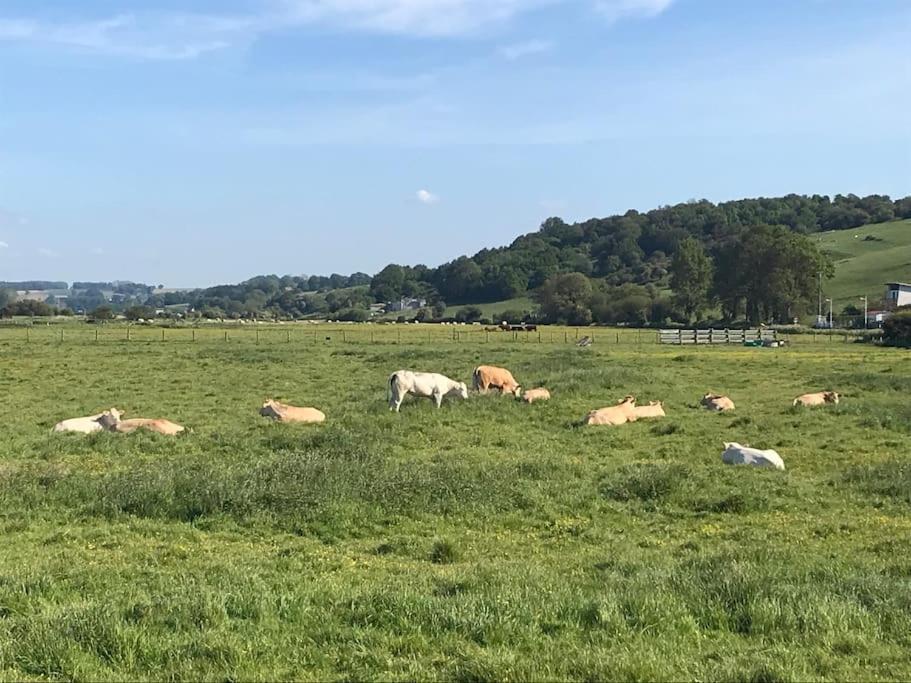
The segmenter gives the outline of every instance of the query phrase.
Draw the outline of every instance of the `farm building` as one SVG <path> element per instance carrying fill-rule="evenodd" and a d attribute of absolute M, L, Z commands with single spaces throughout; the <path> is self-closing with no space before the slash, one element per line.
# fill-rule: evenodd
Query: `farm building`
<path fill-rule="evenodd" d="M 893 309 L 898 307 L 911 305 L 911 284 L 895 282 L 896 283 L 887 283 L 886 287 L 885 302 L 887 309 Z"/>
<path fill-rule="evenodd" d="M 387 310 L 395 312 L 409 310 L 417 310 L 426 306 L 427 304 L 426 299 L 410 298 L 405 297 L 397 301 L 392 302 L 387 305 Z"/>

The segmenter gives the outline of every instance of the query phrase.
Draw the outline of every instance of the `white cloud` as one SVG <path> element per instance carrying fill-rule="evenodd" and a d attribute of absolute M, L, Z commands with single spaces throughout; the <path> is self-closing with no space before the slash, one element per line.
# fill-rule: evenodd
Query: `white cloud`
<path fill-rule="evenodd" d="M 5 249 L 9 248 L 9 244 L 3 241 L 0 241 L 0 249 Z"/>
<path fill-rule="evenodd" d="M 425 189 L 420 189 L 416 194 L 417 199 L 421 202 L 428 205 L 437 203 L 440 198 L 435 194 Z"/>
<path fill-rule="evenodd" d="M 674 0 L 597 0 L 596 9 L 606 17 L 611 23 L 626 18 L 632 17 L 651 18 L 661 14 L 673 4 Z"/>
<path fill-rule="evenodd" d="M 104 252 L 102 248 L 98 247 L 93 247 L 95 248 L 90 249 L 90 253 L 93 255 L 99 256 L 104 254 Z"/>
<path fill-rule="evenodd" d="M 247 13 L 228 14 L 152 11 L 53 22 L 21 17 L 0 17 L 0 42 L 25 42 L 63 47 L 92 53 L 148 60 L 187 60 L 232 47 L 250 45 L 266 34 L 316 24 L 324 24 L 347 30 L 420 36 L 461 36 L 495 28 L 520 15 L 545 6 L 591 3 L 611 21 L 627 17 L 653 17 L 668 8 L 674 0 L 251 0 Z M 510 59 L 548 49 L 543 40 L 503 47 L 502 54 Z"/>
<path fill-rule="evenodd" d="M 505 58 L 511 61 L 519 59 L 523 57 L 550 51 L 553 47 L 553 42 L 544 40 L 532 40 L 498 47 L 498 53 Z"/>
<path fill-rule="evenodd" d="M 37 250 L 39 254 L 48 258 L 56 258 L 58 255 L 58 253 L 48 248 L 41 247 Z"/>

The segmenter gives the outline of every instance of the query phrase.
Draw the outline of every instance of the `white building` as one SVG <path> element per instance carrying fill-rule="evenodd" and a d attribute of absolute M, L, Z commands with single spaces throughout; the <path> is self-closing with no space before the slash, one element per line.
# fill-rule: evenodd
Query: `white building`
<path fill-rule="evenodd" d="M 893 309 L 898 307 L 911 305 L 911 284 L 894 282 L 896 283 L 887 283 L 887 288 L 885 296 L 885 305 L 887 309 Z"/>

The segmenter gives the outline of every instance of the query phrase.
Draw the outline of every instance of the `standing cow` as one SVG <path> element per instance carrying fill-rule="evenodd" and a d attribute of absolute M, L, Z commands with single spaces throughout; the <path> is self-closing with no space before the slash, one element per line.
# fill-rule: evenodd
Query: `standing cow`
<path fill-rule="evenodd" d="M 389 403 L 390 409 L 399 412 L 400 407 L 406 395 L 410 393 L 420 397 L 432 398 L 435 402 L 437 408 L 440 408 L 444 395 L 456 395 L 464 399 L 468 399 L 468 390 L 465 383 L 456 381 L 441 374 L 414 372 L 406 370 L 400 370 L 391 375 L 388 382 L 390 397 Z"/>
<path fill-rule="evenodd" d="M 522 389 L 508 369 L 498 367 L 482 365 L 477 367 L 474 371 L 472 377 L 474 390 L 486 394 L 492 388 L 498 388 L 501 394 L 509 393 L 518 398 Z"/>

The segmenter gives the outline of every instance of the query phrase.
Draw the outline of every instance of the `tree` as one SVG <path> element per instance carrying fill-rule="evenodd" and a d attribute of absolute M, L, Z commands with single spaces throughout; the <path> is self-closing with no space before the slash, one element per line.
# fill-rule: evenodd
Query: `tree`
<path fill-rule="evenodd" d="M 709 291 L 712 283 L 713 265 L 700 243 L 691 236 L 680 242 L 672 260 L 670 269 L 671 281 L 675 304 L 687 322 L 693 321 L 705 308 L 708 302 Z"/>
<path fill-rule="evenodd" d="M 911 347 L 911 309 L 904 307 L 896 311 L 890 317 L 886 319 L 883 325 L 883 343 L 890 346 Z"/>
<path fill-rule="evenodd" d="M 146 306 L 131 306 L 124 311 L 124 315 L 127 320 L 134 321 L 142 319 L 149 319 L 155 317 L 155 310 Z"/>
<path fill-rule="evenodd" d="M 374 276 L 370 286 L 370 294 L 376 301 L 385 302 L 392 301 L 400 298 L 403 294 L 405 283 L 405 275 L 402 267 L 395 264 L 390 264 Z"/>
<path fill-rule="evenodd" d="M 113 319 L 114 315 L 113 309 L 109 306 L 103 305 L 97 307 L 90 313 L 90 317 L 95 320 L 105 321 Z"/>
<path fill-rule="evenodd" d="M 580 273 L 567 273 L 553 276 L 547 280 L 537 292 L 536 297 L 540 305 L 542 316 L 546 322 L 576 325 L 586 325 L 592 322 L 592 314 L 590 308 L 592 293 L 592 285 L 590 280 L 584 275 Z"/>
<path fill-rule="evenodd" d="M 456 321 L 470 323 L 478 321 L 483 317 L 483 312 L 478 306 L 466 306 L 457 312 L 455 317 Z"/>
<path fill-rule="evenodd" d="M 0 308 L 4 308 L 10 303 L 14 301 L 16 297 L 15 291 L 10 289 L 0 288 Z"/>
<path fill-rule="evenodd" d="M 446 302 L 439 300 L 433 304 L 432 309 L 433 317 L 437 319 L 441 318 L 445 315 L 447 307 Z"/>

